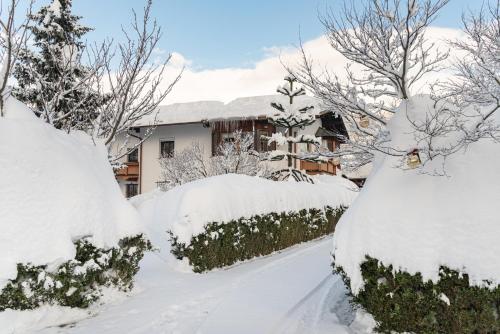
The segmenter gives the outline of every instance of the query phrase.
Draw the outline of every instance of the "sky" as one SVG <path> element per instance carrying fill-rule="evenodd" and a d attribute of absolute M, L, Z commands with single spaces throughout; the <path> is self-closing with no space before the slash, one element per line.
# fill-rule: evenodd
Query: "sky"
<path fill-rule="evenodd" d="M 208 69 L 234 67 L 251 67 L 258 61 L 269 55 L 269 49 L 297 45 L 299 40 L 299 31 L 303 40 L 309 40 L 323 35 L 324 29 L 317 17 L 331 7 L 335 12 L 343 3 L 339 0 L 160 0 L 154 1 L 153 13 L 164 31 L 161 48 L 170 52 L 178 52 L 192 61 L 192 65 L 198 69 Z M 98 40 L 108 36 L 120 36 L 121 25 L 127 25 L 130 19 L 131 7 L 139 11 L 144 4 L 144 0 L 73 0 L 75 13 L 84 17 L 83 22 L 96 29 L 89 38 Z M 434 25 L 443 27 L 460 28 L 462 11 L 470 9 L 474 10 L 480 7 L 482 0 L 451 0 L 449 4 L 442 10 Z M 358 4 L 363 2 L 358 0 Z"/>
<path fill-rule="evenodd" d="M 329 8 L 336 13 L 341 6 L 342 0 L 154 0 L 153 13 L 164 33 L 156 56 L 161 58 L 171 53 L 173 57 L 164 79 L 165 88 L 183 67 L 183 76 L 163 104 L 204 100 L 216 100 L 227 102 L 238 97 L 274 94 L 285 73 L 282 63 L 293 66 L 299 61 L 296 47 L 299 43 L 299 32 L 308 53 L 322 66 L 326 66 L 338 73 L 342 73 L 346 63 L 342 56 L 332 50 L 324 36 L 324 28 L 317 17 Z M 122 25 L 126 28 L 130 21 L 132 7 L 140 12 L 146 0 L 73 0 L 73 13 L 82 16 L 82 23 L 95 29 L 86 36 L 89 41 L 99 41 L 109 37 L 120 40 Z M 480 9 L 481 1 L 452 0 L 442 10 L 429 31 L 429 37 L 439 45 L 445 46 L 444 40 L 460 36 L 461 16 L 463 11 Z M 363 1 L 354 0 L 359 7 Z M 50 0 L 37 0 L 42 4 Z"/>

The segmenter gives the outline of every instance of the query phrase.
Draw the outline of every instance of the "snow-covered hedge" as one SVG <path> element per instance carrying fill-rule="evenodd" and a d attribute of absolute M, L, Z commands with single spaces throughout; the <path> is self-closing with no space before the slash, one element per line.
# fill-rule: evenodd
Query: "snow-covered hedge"
<path fill-rule="evenodd" d="M 130 286 L 132 274 L 137 270 L 137 262 L 149 244 L 142 236 L 142 230 L 137 212 L 124 198 L 119 189 L 108 161 L 105 147 L 99 143 L 94 144 L 88 136 L 79 132 L 68 134 L 42 122 L 24 105 L 13 98 L 8 98 L 5 107 L 5 117 L 0 117 L 0 160 L 3 174 L 0 183 L 0 311 L 6 307 L 25 308 L 36 306 L 41 302 L 59 302 L 60 298 L 47 297 L 63 293 L 76 298 L 80 291 L 82 298 L 92 299 L 101 284 L 117 284 L 125 289 Z M 81 303 L 64 302 L 69 305 L 86 306 Z"/>
<path fill-rule="evenodd" d="M 447 321 L 451 332 L 498 332 L 500 300 L 498 285 L 500 281 L 500 220 L 496 204 L 500 202 L 500 144 L 485 138 L 444 159 L 438 157 L 417 169 L 398 169 L 399 159 L 391 156 L 378 156 L 374 168 L 358 198 L 340 220 L 334 236 L 334 250 L 335 266 L 344 272 L 357 301 L 371 313 L 384 331 L 421 332 L 440 332 L 438 325 Z M 428 97 L 418 96 L 404 104 L 390 122 L 391 146 L 408 151 L 419 148 L 408 120 L 427 114 L 416 110 L 432 110 L 434 103 Z M 446 140 L 454 140 L 451 136 L 439 139 L 435 144 L 446 146 Z M 463 325 L 463 331 L 452 330 Z M 485 331 L 479 326 L 485 326 L 490 329 Z M 500 124 L 497 114 L 494 122 Z"/>
<path fill-rule="evenodd" d="M 295 211 L 264 214 L 223 222 L 213 222 L 205 226 L 204 232 L 192 237 L 189 243 L 181 243 L 175 235 L 170 232 L 172 247 L 172 253 L 180 260 L 187 258 L 194 271 L 200 272 L 231 265 L 237 262 L 272 253 L 300 243 L 311 240 L 333 233 L 335 226 L 345 209 L 344 207 L 335 208 L 326 207 L 321 209 L 306 209 Z"/>
<path fill-rule="evenodd" d="M 170 231 L 173 245 L 172 250 L 178 258 L 187 257 L 197 272 L 272 252 L 331 232 L 343 208 L 348 207 L 357 195 L 357 187 L 351 181 L 338 177 L 326 177 L 318 179 L 317 184 L 290 182 L 276 182 L 261 178 L 242 175 L 228 174 L 190 182 L 166 192 L 142 196 L 133 200 L 156 235 Z M 200 259 L 212 258 L 208 262 Z"/>
<path fill-rule="evenodd" d="M 122 290 L 128 290 L 132 288 L 133 278 L 139 269 L 139 262 L 142 258 L 144 252 L 151 249 L 150 243 L 141 234 L 135 237 L 122 239 L 117 247 L 105 249 L 95 247 L 89 239 L 80 239 L 75 243 L 76 251 L 75 258 L 64 263 L 55 270 L 51 270 L 46 266 L 35 266 L 28 264 L 17 264 L 17 277 L 9 282 L 0 292 L 0 311 L 7 309 L 32 309 L 44 304 L 57 304 L 63 306 L 86 308 L 101 297 L 101 288 L 112 286 Z"/>

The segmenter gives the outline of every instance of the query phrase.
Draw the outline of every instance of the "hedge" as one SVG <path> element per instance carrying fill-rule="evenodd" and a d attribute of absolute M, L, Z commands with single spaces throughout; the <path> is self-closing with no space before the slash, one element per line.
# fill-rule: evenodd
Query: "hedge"
<path fill-rule="evenodd" d="M 272 253 L 302 242 L 308 241 L 332 233 L 338 220 L 344 211 L 344 207 L 335 208 L 327 207 L 323 209 L 306 209 L 295 212 L 272 213 L 261 215 L 256 215 L 249 218 L 241 218 L 227 222 L 212 222 L 206 225 L 203 233 L 192 237 L 189 244 L 179 242 L 177 236 L 169 230 L 170 240 L 172 247 L 171 252 L 179 259 L 187 258 L 194 271 L 200 272 L 231 265 L 237 262 Z"/>
<path fill-rule="evenodd" d="M 500 333 L 500 286 L 491 286 L 491 282 L 486 282 L 484 287 L 475 286 L 470 284 L 468 275 L 444 266 L 440 267 L 439 280 L 435 284 L 430 280 L 424 281 L 420 273 L 412 275 L 403 271 L 394 271 L 392 266 L 386 267 L 376 259 L 366 256 L 366 261 L 361 264 L 361 271 L 364 282 L 363 288 L 357 295 L 352 296 L 354 305 L 359 305 L 372 315 L 378 324 L 376 330 L 381 333 L 405 332 L 420 333 L 487 334 Z M 343 276 L 348 287 L 350 281 L 340 267 L 335 269 Z"/>
<path fill-rule="evenodd" d="M 100 249 L 91 244 L 89 239 L 81 239 L 76 242 L 76 255 L 74 259 L 66 262 L 53 271 L 49 271 L 47 266 L 36 266 L 29 264 L 17 264 L 17 276 L 14 280 L 10 280 L 0 292 L 0 311 L 7 309 L 16 309 L 20 310 L 33 309 L 43 304 L 54 304 L 71 307 L 86 308 L 92 303 L 98 300 L 101 295 L 101 288 L 105 286 L 113 286 L 125 291 L 130 290 L 133 286 L 133 278 L 139 269 L 139 262 L 142 258 L 145 251 L 151 250 L 151 243 L 141 235 L 120 240 L 118 248 Z"/>

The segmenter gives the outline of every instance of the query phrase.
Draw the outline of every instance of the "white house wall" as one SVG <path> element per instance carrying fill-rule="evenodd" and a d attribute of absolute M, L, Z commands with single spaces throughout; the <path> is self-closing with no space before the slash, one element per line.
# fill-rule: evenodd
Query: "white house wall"
<path fill-rule="evenodd" d="M 160 142 L 163 140 L 174 140 L 174 151 L 181 151 L 186 148 L 190 147 L 193 141 L 198 141 L 204 148 L 207 159 L 211 154 L 211 150 L 212 132 L 211 128 L 206 128 L 200 123 L 194 123 L 192 124 L 162 125 L 157 127 L 152 134 L 142 145 L 141 170 L 141 182 L 140 191 L 143 193 L 156 189 L 157 185 L 156 182 L 160 181 L 161 175 L 161 169 L 159 161 L 160 155 Z"/>
<path fill-rule="evenodd" d="M 161 169 L 159 161 L 160 155 L 160 142 L 164 140 L 174 140 L 174 150 L 177 152 L 189 147 L 195 141 L 199 142 L 204 148 L 205 154 L 207 159 L 211 156 L 212 144 L 212 128 L 206 128 L 200 123 L 189 123 L 187 124 L 161 125 L 156 128 L 151 136 L 142 143 L 142 152 L 139 153 L 141 170 L 140 175 L 140 193 L 145 193 L 153 190 L 157 188 L 157 182 L 161 180 Z M 317 119 L 313 124 L 303 129 L 297 130 L 298 134 L 314 135 L 321 124 L 321 120 Z M 271 166 L 276 169 L 287 168 L 287 161 L 285 159 L 280 161 L 270 162 Z M 113 147 L 123 147 L 124 138 L 118 138 Z M 130 137 L 126 146 L 132 147 L 137 143 L 137 139 Z M 307 150 L 307 144 L 297 144 L 297 151 L 299 152 Z M 134 134 L 141 137 L 145 136 L 146 128 L 140 128 L 140 132 Z M 124 194 L 125 192 L 125 185 L 128 181 L 118 182 Z M 287 145 L 277 146 L 278 150 L 287 151 Z M 122 157 L 121 161 L 126 163 L 126 157 Z"/>

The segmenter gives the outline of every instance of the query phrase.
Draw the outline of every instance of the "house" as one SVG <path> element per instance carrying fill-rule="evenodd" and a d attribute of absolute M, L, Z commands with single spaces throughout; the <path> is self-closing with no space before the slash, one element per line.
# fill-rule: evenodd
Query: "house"
<path fill-rule="evenodd" d="M 190 147 L 195 140 L 203 146 L 206 157 L 216 154 L 218 145 L 226 140 L 230 140 L 235 130 L 254 133 L 254 149 L 263 152 L 277 148 L 262 139 L 263 134 L 269 136 L 279 130 L 268 120 L 277 111 L 270 106 L 271 102 L 286 102 L 287 97 L 279 95 L 262 96 L 239 98 L 226 104 L 216 101 L 206 101 L 174 104 L 160 107 L 158 114 L 141 120 L 129 133 L 128 139 L 118 139 L 114 146 L 116 150 L 125 147 L 133 147 L 152 131 L 151 135 L 139 145 L 138 149 L 123 157 L 121 161 L 125 167 L 118 170 L 116 176 L 122 190 L 127 197 L 151 191 L 156 188 L 161 177 L 160 158 L 170 156 L 181 150 Z M 296 102 L 302 105 L 313 105 L 316 118 L 315 123 L 304 129 L 298 129 L 298 134 L 311 134 L 322 138 L 322 145 L 332 151 L 338 148 L 347 132 L 342 119 L 331 112 L 322 108 L 318 100 L 304 95 Z M 305 161 L 295 161 L 295 167 L 309 174 L 325 173 L 334 175 L 340 173 L 340 166 L 331 162 L 320 163 Z M 312 150 L 307 144 L 294 144 L 293 151 L 298 152 Z M 286 161 L 271 162 L 276 169 L 286 167 Z M 287 150 L 285 146 L 276 149 Z"/>

